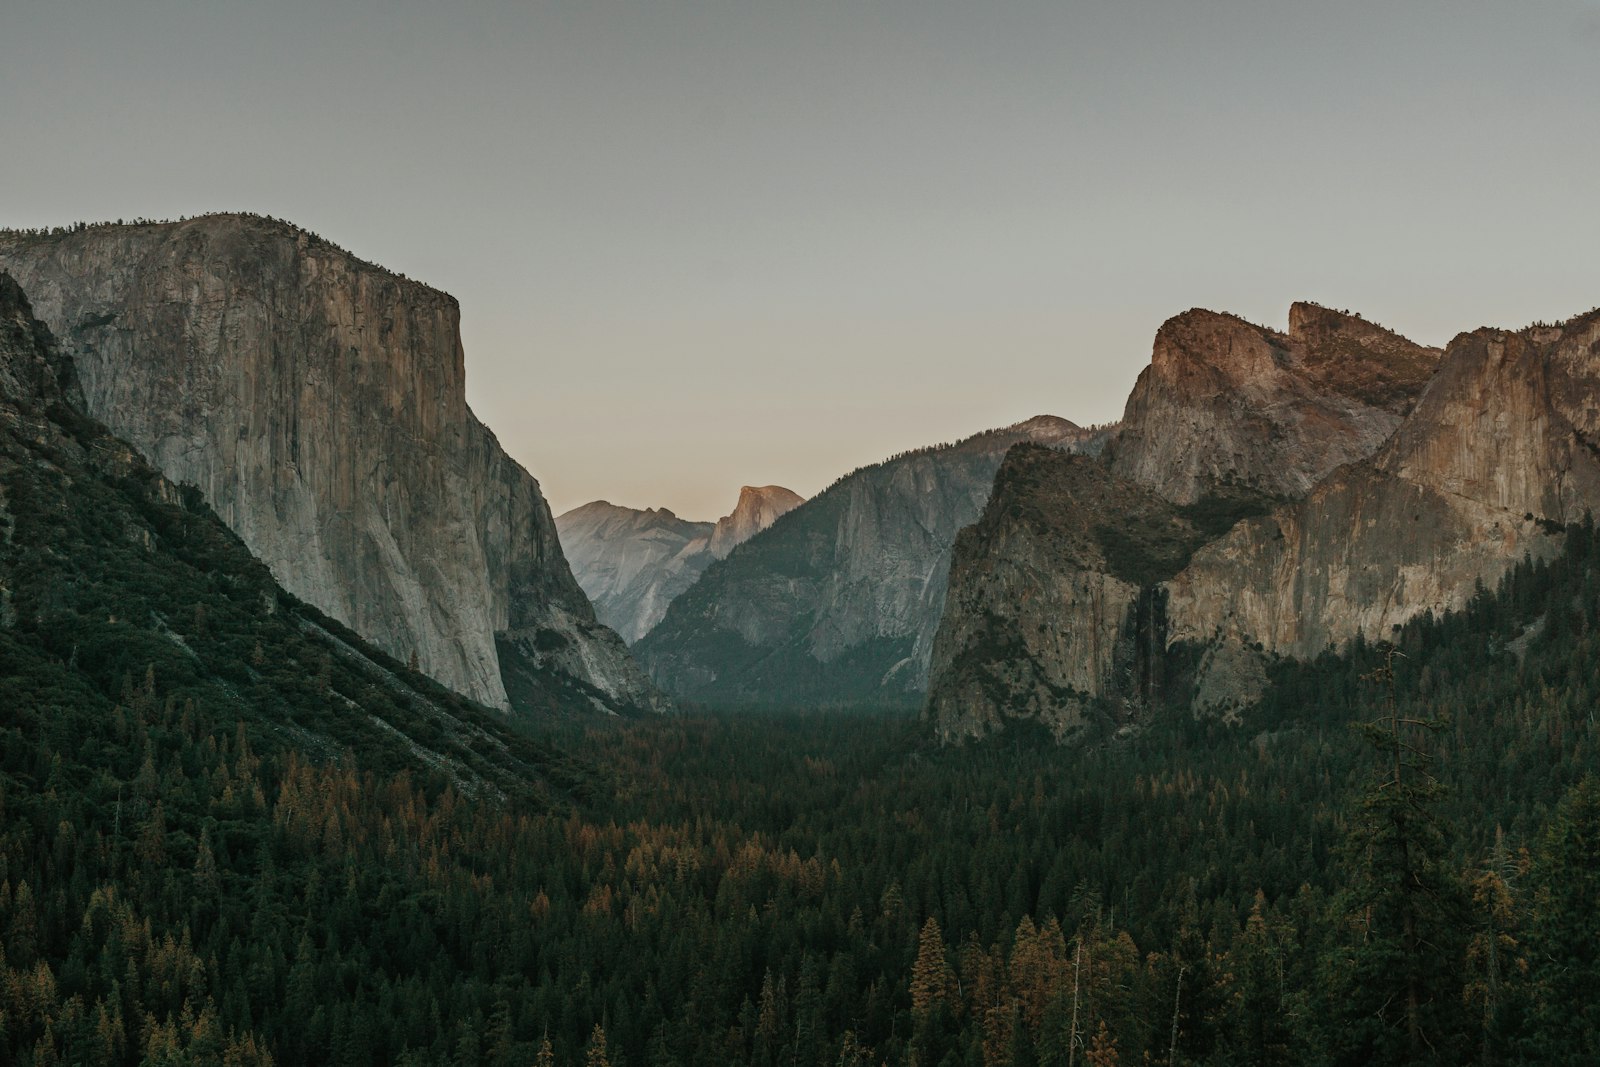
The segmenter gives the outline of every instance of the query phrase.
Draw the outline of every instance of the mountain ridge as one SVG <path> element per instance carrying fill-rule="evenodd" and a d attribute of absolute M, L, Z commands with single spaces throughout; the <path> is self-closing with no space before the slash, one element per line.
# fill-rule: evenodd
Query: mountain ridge
<path fill-rule="evenodd" d="M 594 604 L 598 618 L 632 646 L 660 621 L 672 600 L 689 588 L 712 562 L 723 557 L 804 500 L 781 486 L 743 487 L 733 511 L 714 523 L 682 520 L 667 508 L 632 509 L 596 500 L 555 517 L 556 526 L 578 582 Z"/>
<path fill-rule="evenodd" d="M 176 486 L 78 406 L 73 366 L 12 276 L 0 270 L 0 676 L 10 712 L 78 723 L 90 736 L 165 699 L 168 721 L 181 700 L 187 722 L 217 721 L 266 750 L 291 749 L 313 760 L 337 760 L 359 748 L 363 764 L 391 760 L 449 782 L 466 796 L 531 798 L 545 791 L 547 778 L 567 779 L 553 753 L 510 732 L 498 715 L 409 669 L 284 590 L 192 487 Z M 130 777 L 140 748 L 124 747 Z"/>
<path fill-rule="evenodd" d="M 908 452 L 852 470 L 707 570 L 698 582 L 671 604 L 661 622 L 634 648 L 659 685 L 682 700 L 738 705 L 777 701 L 834 704 L 910 703 L 920 698 L 944 595 L 950 551 L 958 530 L 979 514 L 1005 450 L 1021 439 L 1092 451 L 1105 437 L 1104 429 L 1085 429 L 1051 415 Z"/>
<path fill-rule="evenodd" d="M 0 233 L 0 260 L 28 290 L 41 319 L 55 323 L 79 370 L 88 410 L 130 441 L 175 481 L 193 483 L 290 590 L 403 659 L 413 655 L 430 675 L 490 706 L 547 710 L 546 694 L 565 692 L 558 704 L 623 712 L 659 710 L 666 706 L 616 637 L 599 624 L 568 569 L 537 481 L 507 455 L 466 404 L 458 301 L 440 291 L 374 266 L 299 228 L 260 216 L 214 215 L 175 223 L 78 227 L 56 233 Z"/>
<path fill-rule="evenodd" d="M 1059 585 L 1112 579 L 1107 561 L 1061 556 L 1071 542 L 1069 517 L 1050 513 L 1051 502 L 1071 498 L 1071 472 L 1007 463 L 992 499 L 1021 501 L 1005 513 L 993 508 L 960 539 L 926 714 L 946 741 L 981 736 L 1014 717 L 1039 719 L 1062 736 L 1098 715 L 1103 723 L 1135 721 L 1174 699 L 1195 714 L 1236 721 L 1263 689 L 1273 657 L 1308 658 L 1364 635 L 1373 640 L 1420 614 L 1455 609 L 1525 555 L 1547 560 L 1560 551 L 1561 529 L 1600 501 L 1600 313 L 1515 331 L 1485 329 L 1459 334 L 1444 351 L 1419 346 L 1355 316 L 1300 302 L 1291 308 L 1288 335 L 1211 312 L 1188 312 L 1165 323 L 1129 404 L 1121 434 L 1105 448 L 1107 473 L 1149 487 L 1179 508 L 1174 518 L 1202 518 L 1213 527 L 1180 569 L 1147 573 L 1098 616 Z M 1114 501 L 1099 501 L 1095 521 L 1110 530 L 1137 520 Z M 1052 623 L 1079 635 L 1074 643 L 1047 631 Z"/>

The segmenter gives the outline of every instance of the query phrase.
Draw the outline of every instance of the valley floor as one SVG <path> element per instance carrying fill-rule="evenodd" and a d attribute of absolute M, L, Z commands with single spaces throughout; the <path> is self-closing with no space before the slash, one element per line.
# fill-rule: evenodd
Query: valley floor
<path fill-rule="evenodd" d="M 1061 749 L 1020 728 L 975 746 L 943 748 L 908 714 L 724 714 L 540 727 L 522 745 L 563 754 L 541 795 L 469 796 L 439 774 L 357 756 L 309 758 L 269 729 L 166 698 L 159 676 L 132 684 L 110 718 L 58 721 L 13 702 L 0 732 L 1 1039 L 8 1063 L 59 1063 L 870 1064 L 1581 1062 L 1600 1026 L 1591 992 L 1600 977 L 1600 726 L 1600 611 L 1592 531 L 1576 527 L 1566 559 L 1524 566 L 1457 616 L 1421 621 L 1395 636 L 1401 658 L 1373 646 L 1278 669 L 1271 694 L 1240 730 L 1157 714 L 1134 739 Z"/>

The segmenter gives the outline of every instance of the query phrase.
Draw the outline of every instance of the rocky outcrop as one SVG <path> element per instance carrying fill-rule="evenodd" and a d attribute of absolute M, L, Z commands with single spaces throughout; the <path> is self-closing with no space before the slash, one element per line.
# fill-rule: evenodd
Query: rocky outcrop
<path fill-rule="evenodd" d="M 1154 583 L 1179 571 L 1205 535 L 1179 507 L 1114 474 L 1093 459 L 1020 444 L 1007 453 L 983 516 L 957 538 L 944 615 L 933 646 L 927 714 L 945 741 L 983 736 L 1011 719 L 1037 720 L 1061 740 L 1084 728 L 1096 698 L 1114 691 L 1148 701 L 1161 686 L 1161 658 L 1148 655 L 1162 640 Z"/>
<path fill-rule="evenodd" d="M 10 410 L 47 408 L 61 403 L 82 409 L 82 397 L 75 370 L 70 360 L 62 355 L 47 327 L 35 318 L 27 298 L 14 278 L 8 273 L 0 272 L 0 397 Z"/>
<path fill-rule="evenodd" d="M 356 767 L 411 768 L 425 780 L 448 781 L 466 798 L 519 797 L 538 806 L 570 789 L 573 764 L 510 727 L 498 716 L 397 662 L 281 588 L 198 494 L 162 478 L 133 448 L 83 412 L 72 366 L 11 276 L 0 271 L 0 639 L 6 669 L 0 673 L 9 727 L 37 720 L 78 739 L 89 723 L 120 724 L 135 684 L 132 708 L 182 705 L 185 724 L 224 723 L 268 757 L 292 750 L 314 761 L 354 759 Z"/>
<path fill-rule="evenodd" d="M 1093 494 L 1083 472 L 1048 471 L 1034 456 L 1030 478 L 1008 461 L 982 523 L 959 541 L 927 710 L 947 740 L 979 735 L 1012 717 L 1037 719 L 1064 735 L 1090 713 L 1130 719 L 1178 695 L 1194 712 L 1235 720 L 1266 684 L 1265 666 L 1272 655 L 1308 657 L 1362 634 L 1377 640 L 1420 612 L 1456 609 L 1523 555 L 1548 556 L 1560 549 L 1562 527 L 1600 504 L 1600 312 L 1518 332 L 1482 330 L 1456 338 L 1441 358 L 1350 316 L 1296 304 L 1289 334 L 1278 335 L 1211 313 L 1190 313 L 1165 325 L 1154 360 L 1129 403 L 1129 428 L 1107 448 L 1108 473 L 1156 489 L 1200 538 L 1182 567 L 1119 576 L 1106 547 L 1120 539 L 1137 546 L 1148 526 L 1149 500 L 1126 488 Z M 1106 536 L 1098 553 L 1085 549 L 1079 512 L 1087 507 Z"/>
<path fill-rule="evenodd" d="M 1107 449 L 1113 471 L 1178 503 L 1192 504 L 1221 486 L 1248 487 L 1275 498 L 1298 498 L 1336 467 L 1368 456 L 1392 434 L 1438 363 L 1439 351 L 1419 346 L 1357 317 L 1299 302 L 1291 307 L 1287 335 L 1248 323 L 1234 316 L 1195 309 L 1168 320 L 1157 333 L 1150 366 L 1141 374 L 1128 401 L 1121 430 Z"/>
<path fill-rule="evenodd" d="M 1561 527 L 1600 505 L 1600 312 L 1564 324 L 1515 332 L 1483 329 L 1457 338 L 1406 422 L 1370 461 L 1336 471 L 1304 499 L 1244 525 L 1202 552 L 1171 585 L 1170 607 L 1174 640 L 1237 638 L 1286 655 L 1307 656 L 1361 633 L 1376 639 L 1425 609 L 1437 612 L 1463 605 L 1480 582 L 1493 584 L 1508 565 L 1528 553 L 1541 558 L 1559 551 Z"/>
<path fill-rule="evenodd" d="M 94 226 L 63 234 L 0 234 L 0 265 L 16 274 L 77 363 L 88 411 L 135 445 L 172 481 L 195 485 L 287 589 L 402 659 L 414 654 L 424 671 L 464 694 L 496 707 L 600 707 L 611 712 L 656 707 L 660 700 L 616 636 L 599 624 L 563 559 L 550 513 L 533 478 L 510 458 L 466 406 L 458 305 L 449 295 L 383 270 L 286 224 L 249 216 L 211 216 L 173 224 Z"/>
<path fill-rule="evenodd" d="M 715 524 L 681 519 L 668 509 L 632 509 L 597 500 L 557 516 L 554 522 L 576 579 L 594 605 L 597 619 L 617 632 L 627 643 L 634 643 L 659 622 L 671 601 L 691 586 L 713 559 L 707 547 Z"/>
<path fill-rule="evenodd" d="M 909 453 L 851 473 L 712 566 L 694 586 L 672 603 L 661 622 L 634 649 L 665 690 L 688 700 L 727 704 L 835 704 L 914 701 L 924 692 L 935 631 L 943 611 L 951 548 L 958 531 L 981 513 L 1003 454 L 1014 444 L 1028 440 L 1064 449 L 1097 450 L 1105 434 L 1045 416 L 953 444 Z"/>
<path fill-rule="evenodd" d="M 804 498 L 786 488 L 771 485 L 759 487 L 742 486 L 734 511 L 718 520 L 710 536 L 707 548 L 713 559 L 724 559 L 739 545 L 773 524 L 778 518 L 804 503 Z"/>
<path fill-rule="evenodd" d="M 714 560 L 725 558 L 735 548 L 805 501 L 798 494 L 779 486 L 743 487 L 734 511 L 714 524 L 680 519 L 668 509 L 629 509 L 598 500 L 565 513 L 554 520 L 576 580 L 594 603 L 597 618 L 633 645 L 660 621 L 672 601 L 690 587 Z"/>

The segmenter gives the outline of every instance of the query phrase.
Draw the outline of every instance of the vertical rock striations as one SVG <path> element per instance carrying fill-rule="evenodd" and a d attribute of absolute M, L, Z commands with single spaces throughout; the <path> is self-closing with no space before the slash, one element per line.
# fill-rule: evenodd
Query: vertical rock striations
<path fill-rule="evenodd" d="M 1421 611 L 1463 606 L 1480 582 L 1492 584 L 1524 552 L 1543 557 L 1559 551 L 1561 527 L 1600 505 L 1600 313 L 1592 312 L 1559 326 L 1510 331 L 1480 330 L 1454 339 L 1437 373 L 1402 426 L 1369 461 L 1336 471 L 1305 498 L 1249 523 L 1197 554 L 1191 566 L 1170 584 L 1173 640 L 1211 641 L 1220 638 L 1262 642 L 1271 651 L 1306 657 L 1362 633 L 1375 639 Z"/>
<path fill-rule="evenodd" d="M 403 659 L 414 653 L 426 673 L 492 707 L 650 709 L 659 700 L 616 636 L 600 625 L 565 564 L 550 514 L 534 479 L 510 458 L 466 406 L 456 300 L 356 258 L 306 232 L 259 217 L 218 215 L 170 224 L 95 226 L 57 235 L 0 234 L 0 265 L 16 274 L 77 363 L 88 411 L 135 445 L 171 480 L 195 485 L 287 589 Z"/>
<path fill-rule="evenodd" d="M 193 490 L 178 487 L 152 469 L 138 452 L 83 412 L 72 365 L 10 275 L 0 271 L 0 663 L 0 703 L 13 730 L 31 714 L 75 738 L 96 717 L 107 727 L 136 677 L 145 678 L 134 701 L 184 707 L 184 722 L 235 722 L 261 755 L 295 753 L 314 761 L 335 760 L 355 749 L 356 767 L 411 767 L 424 777 L 448 780 L 463 796 L 542 801 L 570 789 L 572 765 L 509 728 L 500 717 L 396 662 L 320 612 L 283 592 L 263 566 Z"/>

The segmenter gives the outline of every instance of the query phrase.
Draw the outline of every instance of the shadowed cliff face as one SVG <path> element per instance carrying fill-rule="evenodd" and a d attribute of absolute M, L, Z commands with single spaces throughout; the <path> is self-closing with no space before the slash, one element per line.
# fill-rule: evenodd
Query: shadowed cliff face
<path fill-rule="evenodd" d="M 175 224 L 95 227 L 65 236 L 0 235 L 0 265 L 15 273 L 78 364 L 88 411 L 134 444 L 173 481 L 194 484 L 287 589 L 403 659 L 415 653 L 422 668 L 446 685 L 493 706 L 508 707 L 507 677 L 528 706 L 600 705 L 608 710 L 651 707 L 657 698 L 616 637 L 599 625 L 566 565 L 539 485 L 509 457 L 466 406 L 458 305 L 447 295 L 384 271 L 288 225 L 251 217 L 214 216 Z"/>
<path fill-rule="evenodd" d="M 955 547 L 945 611 L 933 645 L 927 714 L 944 740 L 980 737 L 1014 719 L 1036 719 L 1062 740 L 1084 727 L 1097 697 L 1118 690 L 1146 700 L 1162 685 L 1158 662 L 1146 654 L 1152 641 L 1161 647 L 1151 586 L 1178 571 L 1206 536 L 1181 508 L 1114 474 L 1095 459 L 1022 444 L 1008 452 L 996 477 L 994 492 L 977 523 L 961 531 Z"/>
<path fill-rule="evenodd" d="M 1178 503 L 1192 504 L 1219 486 L 1244 486 L 1274 497 L 1299 497 L 1336 467 L 1368 456 L 1392 434 L 1438 363 L 1439 351 L 1419 346 L 1359 318 L 1304 303 L 1291 307 L 1287 335 L 1251 324 L 1232 316 L 1196 309 L 1170 319 L 1157 333 L 1151 364 L 1140 376 L 1129 399 L 1120 433 L 1107 449 L 1113 471 Z"/>
<path fill-rule="evenodd" d="M 927 709 L 945 739 L 978 736 L 1013 717 L 1037 718 L 1064 737 L 1095 710 L 1112 717 L 1137 717 L 1163 685 L 1198 713 L 1234 718 L 1259 694 L 1270 655 L 1311 656 L 1363 634 L 1375 640 L 1421 612 L 1457 608 L 1526 553 L 1545 558 L 1560 550 L 1560 527 L 1600 504 L 1600 313 L 1518 332 L 1483 330 L 1457 337 L 1441 358 L 1364 322 L 1308 305 L 1294 306 L 1289 335 L 1278 335 L 1225 316 L 1192 312 L 1167 323 L 1129 408 L 1130 424 L 1107 451 L 1108 469 L 1096 472 L 1035 456 L 1007 458 L 982 521 L 958 539 Z M 1174 505 L 1172 521 L 1191 523 L 1194 535 L 1181 566 L 1130 568 L 1152 531 L 1150 496 L 1126 482 L 1145 484 Z"/>

